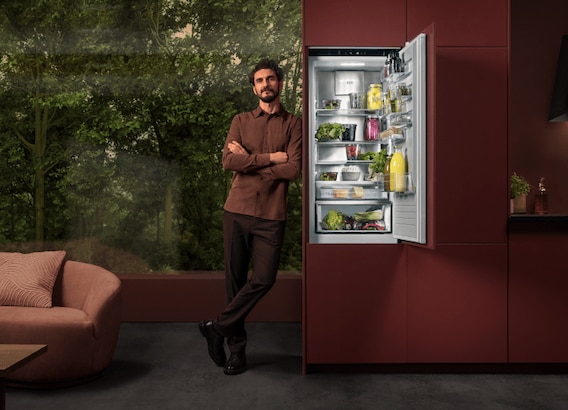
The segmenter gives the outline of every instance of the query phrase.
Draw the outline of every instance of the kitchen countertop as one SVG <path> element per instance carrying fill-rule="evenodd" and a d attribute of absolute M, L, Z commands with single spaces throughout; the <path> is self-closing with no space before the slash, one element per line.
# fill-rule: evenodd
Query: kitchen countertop
<path fill-rule="evenodd" d="M 551 232 L 568 232 L 568 214 L 548 214 L 544 215 L 526 214 L 513 214 L 509 216 L 508 223 L 510 231 L 528 231 Z"/>
<path fill-rule="evenodd" d="M 528 214 L 512 214 L 509 219 L 510 221 L 521 222 L 545 222 L 564 221 L 568 221 L 568 214 L 548 214 L 544 215 Z"/>

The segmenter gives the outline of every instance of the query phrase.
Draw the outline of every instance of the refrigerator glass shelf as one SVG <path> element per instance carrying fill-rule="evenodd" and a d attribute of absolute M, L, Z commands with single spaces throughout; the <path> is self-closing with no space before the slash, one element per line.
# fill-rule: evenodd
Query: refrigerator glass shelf
<path fill-rule="evenodd" d="M 318 231 L 318 233 L 325 234 L 347 234 L 352 233 L 363 234 L 367 235 L 368 234 L 387 234 L 392 232 L 389 230 L 375 230 L 371 229 L 363 230 L 326 230 L 322 228 L 322 229 Z"/>
<path fill-rule="evenodd" d="M 336 161 L 316 161 L 316 165 L 333 165 L 352 164 L 369 164 L 373 162 L 374 161 L 366 160 L 338 160 Z"/>
<path fill-rule="evenodd" d="M 316 141 L 315 142 L 317 145 L 327 147 L 336 146 L 355 145 L 353 144 L 366 145 L 377 145 L 381 144 L 381 141 L 379 140 L 349 141 L 343 140 L 339 140 L 337 141 L 324 141 L 320 142 Z"/>
<path fill-rule="evenodd" d="M 343 181 L 340 180 L 336 181 L 316 181 L 316 186 L 321 186 L 327 188 L 332 188 L 337 185 L 342 187 L 346 186 L 378 186 L 380 182 L 372 180 L 354 181 Z"/>
<path fill-rule="evenodd" d="M 316 113 L 320 116 L 336 116 L 340 115 L 349 116 L 360 116 L 375 115 L 379 115 L 380 110 L 356 109 L 316 109 Z"/>
<path fill-rule="evenodd" d="M 330 205 L 330 204 L 337 205 L 359 205 L 367 207 L 375 205 L 380 205 L 384 204 L 387 199 L 386 198 L 366 199 L 354 199 L 343 198 L 339 199 L 316 199 L 315 203 L 317 204 Z M 366 210 L 366 208 L 362 210 Z"/>

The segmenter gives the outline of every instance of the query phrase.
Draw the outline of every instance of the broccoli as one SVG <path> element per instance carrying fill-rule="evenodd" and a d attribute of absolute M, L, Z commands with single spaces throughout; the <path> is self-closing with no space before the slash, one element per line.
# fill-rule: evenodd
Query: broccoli
<path fill-rule="evenodd" d="M 337 211 L 332 209 L 327 214 L 322 221 L 322 227 L 327 230 L 343 230 L 344 224 L 345 215 Z"/>

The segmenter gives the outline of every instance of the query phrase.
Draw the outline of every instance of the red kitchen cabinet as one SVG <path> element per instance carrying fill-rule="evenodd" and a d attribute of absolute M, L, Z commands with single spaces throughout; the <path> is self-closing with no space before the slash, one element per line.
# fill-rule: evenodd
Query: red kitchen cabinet
<path fill-rule="evenodd" d="M 466 1 L 444 0 L 408 0 L 408 38 L 413 38 L 426 26 L 436 21 L 437 39 L 438 46 L 481 47 L 495 46 L 500 47 L 506 47 L 508 39 L 508 0 L 488 0 Z"/>
<path fill-rule="evenodd" d="M 374 46 L 397 47 L 403 46 L 406 40 L 406 0 L 377 1 L 365 0 L 352 0 L 347 3 L 342 0 L 328 0 L 324 1 L 310 0 L 303 0 L 303 38 L 304 46 L 336 46 L 357 47 Z"/>
<path fill-rule="evenodd" d="M 305 345 L 304 360 L 306 364 L 339 363 L 402 363 L 406 358 L 406 254 L 404 245 L 322 245 L 308 244 L 306 248 L 306 265 L 308 274 L 305 278 L 305 316 L 304 329 Z"/>
<path fill-rule="evenodd" d="M 407 300 L 408 350 L 407 357 L 409 363 L 504 363 L 507 359 L 507 245 L 451 245 L 437 246 L 435 251 L 408 245 L 408 287 Z"/>
<path fill-rule="evenodd" d="M 434 174 L 428 178 L 433 178 L 435 200 L 436 242 L 441 243 L 506 243 L 507 237 L 508 198 L 507 139 L 507 48 L 444 48 L 438 47 L 436 58 L 436 84 L 435 152 L 432 159 Z M 436 41 L 438 41 L 440 31 L 436 25 Z"/>
<path fill-rule="evenodd" d="M 509 261 L 510 276 L 509 281 L 510 288 L 509 297 L 509 362 L 514 363 L 568 363 L 568 328 L 565 321 L 568 316 L 568 278 L 566 266 L 566 252 L 568 240 L 568 217 L 544 217 L 528 216 L 512 216 L 510 224 Z"/>

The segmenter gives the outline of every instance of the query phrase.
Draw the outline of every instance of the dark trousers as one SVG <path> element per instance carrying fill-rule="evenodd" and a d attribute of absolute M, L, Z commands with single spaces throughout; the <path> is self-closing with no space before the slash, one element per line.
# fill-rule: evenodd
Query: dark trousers
<path fill-rule="evenodd" d="M 253 308 L 272 287 L 276 280 L 284 235 L 285 221 L 267 220 L 249 216 L 225 212 L 223 221 L 224 239 L 224 254 L 227 306 L 214 322 L 215 329 L 226 338 L 231 353 L 245 352 L 247 338 L 245 327 L 246 318 Z M 248 276 L 251 257 L 253 262 L 252 275 Z"/>

